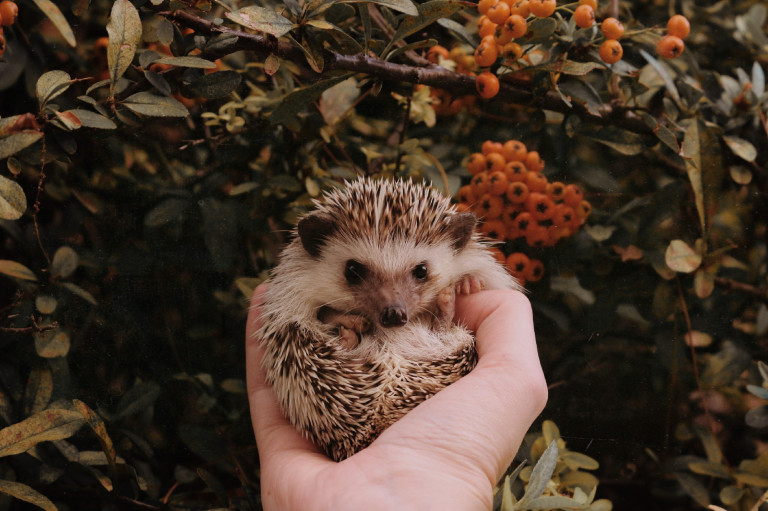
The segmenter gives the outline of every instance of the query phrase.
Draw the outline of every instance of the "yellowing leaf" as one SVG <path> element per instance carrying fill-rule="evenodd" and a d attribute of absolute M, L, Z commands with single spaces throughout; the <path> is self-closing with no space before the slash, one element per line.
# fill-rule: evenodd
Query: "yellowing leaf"
<path fill-rule="evenodd" d="M 50 269 L 51 275 L 68 278 L 76 269 L 79 263 L 79 258 L 75 250 L 68 246 L 61 246 L 54 254 Z"/>
<path fill-rule="evenodd" d="M 15 498 L 34 505 L 46 511 L 56 511 L 59 509 L 49 499 L 32 488 L 22 483 L 4 480 L 0 480 L 0 492 Z"/>
<path fill-rule="evenodd" d="M 665 254 L 665 260 L 668 267 L 677 272 L 688 273 L 692 272 L 698 268 L 702 261 L 702 256 L 682 240 L 677 239 L 670 242 Z"/>
<path fill-rule="evenodd" d="M 142 24 L 137 10 L 129 0 L 115 0 L 111 12 L 110 19 L 106 27 L 109 37 L 107 52 L 108 67 L 110 72 L 111 87 L 113 91 L 118 79 L 123 75 L 130 65 L 134 57 L 137 45 L 140 41 L 142 32 Z"/>
<path fill-rule="evenodd" d="M 0 219 L 9 220 L 16 220 L 20 218 L 26 210 L 27 206 L 26 197 L 21 186 L 15 181 L 0 175 Z"/>
<path fill-rule="evenodd" d="M 37 281 L 37 278 L 33 271 L 22 264 L 11 260 L 0 260 L 0 273 L 19 279 L 31 281 Z"/>
<path fill-rule="evenodd" d="M 226 13 L 225 16 L 236 23 L 251 29 L 268 33 L 277 37 L 283 36 L 291 30 L 294 26 L 293 22 L 269 8 L 252 5 L 238 10 Z"/>
<path fill-rule="evenodd" d="M 53 358 L 66 356 L 69 351 L 71 344 L 69 334 L 62 330 L 48 330 L 38 334 L 35 338 L 35 347 L 38 355 L 44 358 Z"/>
<path fill-rule="evenodd" d="M 35 414 L 21 422 L 12 425 L 0 430 L 0 457 L 13 455 L 25 452 L 40 442 L 65 439 L 77 432 L 84 423 L 84 419 L 80 413 L 62 408 L 45 410 Z"/>
<path fill-rule="evenodd" d="M 77 44 L 75 36 L 69 24 L 59 8 L 51 0 L 33 0 L 37 6 L 51 21 L 61 34 L 64 39 L 71 47 L 75 47 Z"/>
<path fill-rule="evenodd" d="M 71 77 L 67 72 L 59 70 L 54 70 L 45 73 L 37 80 L 36 87 L 36 96 L 41 107 L 57 96 L 66 91 L 72 83 Z"/>

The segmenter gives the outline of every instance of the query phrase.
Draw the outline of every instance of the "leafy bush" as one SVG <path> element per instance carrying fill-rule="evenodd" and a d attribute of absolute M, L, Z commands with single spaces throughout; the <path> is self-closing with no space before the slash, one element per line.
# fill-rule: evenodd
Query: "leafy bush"
<path fill-rule="evenodd" d="M 521 23 L 505 25 L 520 2 L 496 8 L 500 27 L 478 20 L 493 2 L 395 0 L 247 2 L 91 0 L 63 3 L 20 1 L 17 20 L 7 15 L 0 40 L 0 224 L 3 234 L 0 270 L 0 509 L 17 509 L 23 500 L 42 508 L 206 508 L 259 509 L 258 465 L 244 393 L 242 335 L 248 295 L 273 265 L 287 229 L 323 190 L 358 175 L 426 179 L 451 196 L 472 181 L 466 163 L 489 142 L 519 141 L 546 160 L 545 181 L 578 185 L 591 207 L 587 223 L 548 246 L 519 237 L 500 237 L 503 257 L 521 253 L 540 262 L 545 272 L 529 283 L 545 370 L 552 390 L 544 418 L 557 421 L 564 434 L 545 421 L 542 439 L 521 450 L 521 458 L 545 461 L 534 468 L 519 466 L 499 488 L 499 507 L 530 510 L 531 502 L 558 508 L 681 509 L 711 505 L 734 510 L 758 508 L 768 494 L 766 441 L 768 286 L 766 279 L 768 120 L 766 8 L 761 0 L 711 3 L 612 0 L 586 14 L 573 15 L 579 4 L 560 2 L 550 15 L 547 1 L 526 8 L 522 37 L 510 35 Z M 684 35 L 666 21 L 678 12 L 690 19 L 690 34 L 670 46 L 666 37 Z M 558 227 L 545 218 L 540 228 Z"/>

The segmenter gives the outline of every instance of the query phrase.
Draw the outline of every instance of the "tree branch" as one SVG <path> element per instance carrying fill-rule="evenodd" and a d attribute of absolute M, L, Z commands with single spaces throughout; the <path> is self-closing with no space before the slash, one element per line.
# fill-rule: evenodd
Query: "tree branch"
<path fill-rule="evenodd" d="M 719 277 L 715 277 L 714 281 L 716 285 L 725 289 L 737 291 L 747 294 L 764 303 L 768 304 L 768 290 L 730 279 Z"/>
<path fill-rule="evenodd" d="M 351 71 L 368 75 L 383 80 L 427 85 L 445 90 L 456 96 L 476 94 L 474 76 L 454 72 L 436 65 L 422 66 L 394 63 L 361 54 L 345 55 L 325 49 L 323 57 L 325 63 L 324 71 Z M 571 106 L 565 103 L 555 90 L 537 95 L 531 88 L 507 81 L 502 77 L 500 92 L 493 101 L 509 102 L 566 114 L 574 114 L 588 122 L 600 125 L 611 125 L 642 134 L 652 134 L 651 129 L 629 109 L 611 104 L 604 104 L 599 114 L 592 113 L 584 106 L 573 101 Z M 282 59 L 301 64 L 305 62 L 305 56 L 301 50 L 289 43 L 279 41 L 274 38 L 245 32 L 211 22 L 184 11 L 161 13 L 171 20 L 205 35 L 230 34 L 238 37 L 237 42 L 220 50 L 204 52 L 200 57 L 214 59 L 242 50 L 251 51 L 263 59 L 272 54 Z"/>

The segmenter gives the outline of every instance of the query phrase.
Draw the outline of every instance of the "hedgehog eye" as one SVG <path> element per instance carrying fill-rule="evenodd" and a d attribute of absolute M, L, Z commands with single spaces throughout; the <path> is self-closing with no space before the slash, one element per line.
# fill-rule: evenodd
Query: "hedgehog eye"
<path fill-rule="evenodd" d="M 426 262 L 422 262 L 414 267 L 412 271 L 413 277 L 421 281 L 426 280 L 428 273 L 428 268 Z"/>
<path fill-rule="evenodd" d="M 355 260 L 351 259 L 346 262 L 344 274 L 345 278 L 349 284 L 354 285 L 360 284 L 367 275 L 367 268 L 361 263 Z"/>

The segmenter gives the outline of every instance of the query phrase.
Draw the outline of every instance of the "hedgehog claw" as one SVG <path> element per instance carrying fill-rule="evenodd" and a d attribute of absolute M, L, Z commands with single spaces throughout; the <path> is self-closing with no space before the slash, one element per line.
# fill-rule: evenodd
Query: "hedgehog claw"
<path fill-rule="evenodd" d="M 448 327 L 452 322 L 455 312 L 455 308 L 456 286 L 448 286 L 439 293 L 437 297 L 437 311 L 435 325 L 436 329 L 443 329 Z"/>
<path fill-rule="evenodd" d="M 456 289 L 456 294 L 460 294 L 467 295 L 475 293 L 480 291 L 485 288 L 485 283 L 482 278 L 471 275 L 468 275 L 461 278 L 455 285 Z"/>

